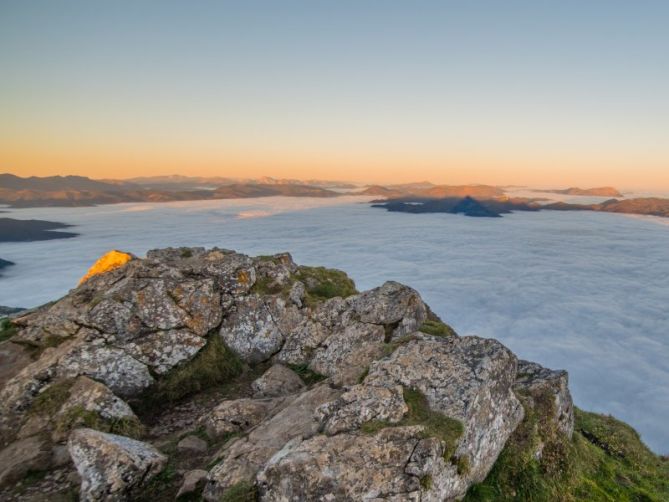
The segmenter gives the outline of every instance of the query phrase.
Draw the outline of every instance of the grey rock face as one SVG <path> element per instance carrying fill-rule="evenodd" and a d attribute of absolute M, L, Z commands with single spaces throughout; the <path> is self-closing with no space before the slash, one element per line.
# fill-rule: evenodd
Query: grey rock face
<path fill-rule="evenodd" d="M 538 399 L 543 394 L 549 395 L 553 402 L 553 420 L 559 432 L 571 438 L 574 430 L 574 411 L 573 403 L 568 386 L 568 375 L 566 371 L 560 370 L 551 370 L 543 367 L 537 363 L 521 360 L 518 365 L 518 373 L 516 382 L 514 387 L 516 391 L 530 398 L 530 403 L 534 405 L 533 400 Z"/>
<path fill-rule="evenodd" d="M 239 299 L 234 303 L 233 311 L 224 321 L 221 327 L 220 335 L 229 347 L 233 350 L 244 360 L 250 363 L 257 363 L 268 359 L 282 347 L 284 337 L 265 302 L 264 298 L 258 295 L 251 295 Z"/>
<path fill-rule="evenodd" d="M 177 444 L 177 450 L 183 452 L 192 452 L 201 453 L 206 452 L 208 447 L 207 442 L 202 439 L 198 437 L 193 435 L 189 435 L 180 440 Z"/>
<path fill-rule="evenodd" d="M 293 394 L 304 389 L 305 385 L 297 374 L 285 366 L 280 364 L 275 364 L 268 369 L 264 374 L 252 383 L 252 388 L 254 393 L 254 397 L 275 397 Z"/>
<path fill-rule="evenodd" d="M 96 417 L 102 422 L 113 423 L 122 420 L 128 423 L 140 424 L 139 420 L 128 404 L 114 394 L 104 385 L 81 375 L 73 382 L 68 392 L 69 396 L 52 415 L 34 414 L 25 422 L 19 433 L 19 437 L 25 437 L 52 429 L 51 437 L 53 441 L 58 442 L 65 441 L 71 428 L 83 426 L 81 415 L 90 414 Z M 48 392 L 50 387 L 45 387 L 42 392 Z"/>
<path fill-rule="evenodd" d="M 27 437 L 9 445 L 0 451 L 0 487 L 17 481 L 21 479 L 30 471 L 42 470 L 49 467 L 50 463 L 51 451 L 46 441 L 38 436 Z"/>
<path fill-rule="evenodd" d="M 125 437 L 104 433 L 90 429 L 77 429 L 72 433 L 68 442 L 68 449 L 77 470 L 82 480 L 80 495 L 81 501 L 112 500 L 127 500 L 135 487 L 148 481 L 162 470 L 167 460 L 165 456 L 148 444 Z"/>
<path fill-rule="evenodd" d="M 401 421 L 408 409 L 403 397 L 402 386 L 380 387 L 365 385 L 355 385 L 345 392 L 336 400 L 320 406 L 316 411 L 315 416 L 323 425 L 323 432 L 329 435 L 333 435 L 343 432 L 359 429 L 362 424 L 374 420 L 385 421 L 392 425 Z"/>
<path fill-rule="evenodd" d="M 196 469 L 208 451 L 207 443 L 192 435 L 180 440 L 175 457 L 185 475 L 180 493 L 196 493 L 204 482 L 204 499 L 216 501 L 240 481 L 254 484 L 262 500 L 341 500 L 438 501 L 459 499 L 472 483 L 483 480 L 523 416 L 523 405 L 550 409 L 555 430 L 571 436 L 574 417 L 566 374 L 521 361 L 497 341 L 475 337 L 431 336 L 418 331 L 427 318 L 435 320 L 415 290 L 394 282 L 345 298 L 318 299 L 319 275 L 296 266 L 289 254 L 252 258 L 224 249 L 170 248 L 150 251 L 145 259 L 135 258 L 119 268 L 93 276 L 56 303 L 21 313 L 14 320 L 18 328 L 16 340 L 35 347 L 35 360 L 5 350 L 9 365 L 0 392 L 0 440 L 10 445 L 0 453 L 0 480 L 12 480 L 31 469 L 54 464 L 53 454 L 72 428 L 81 425 L 76 413 L 106 421 L 138 421 L 129 404 L 177 368 L 181 376 L 199 366 L 185 366 L 201 353 L 208 365 L 211 352 L 200 352 L 212 337 L 219 337 L 246 365 L 245 372 L 270 367 L 249 386 L 244 377 L 230 385 L 243 397 L 216 402 L 208 392 L 173 407 L 150 429 L 157 444 L 166 444 L 164 435 L 202 425 L 213 439 L 234 435 L 212 458 L 216 463 L 207 473 Z M 90 429 L 77 429 L 69 435 L 68 449 L 82 479 L 82 500 L 130 500 L 136 495 L 135 490 L 161 470 L 167 459 L 151 445 Z M 440 413 L 463 424 L 463 435 L 452 440 L 414 417 L 418 391 L 430 408 L 425 413 Z M 66 380 L 73 386 L 43 413 L 34 411 L 35 400 Z M 464 458 L 469 468 L 458 471 L 457 463 Z"/>
<path fill-rule="evenodd" d="M 222 461 L 208 473 L 208 481 L 204 491 L 205 500 L 217 501 L 228 488 L 240 482 L 254 480 L 257 473 L 268 460 L 291 440 L 310 437 L 318 432 L 319 424 L 314 415 L 316 408 L 325 402 L 335 399 L 341 392 L 325 384 L 321 384 L 303 393 L 280 411 L 256 427 L 245 437 L 236 440 L 221 452 Z"/>
<path fill-rule="evenodd" d="M 224 401 L 216 407 L 207 415 L 204 418 L 203 424 L 211 437 L 220 437 L 226 434 L 245 431 L 250 428 L 260 423 L 268 414 L 281 405 L 285 401 L 282 399 L 252 399 L 245 398 L 241 399 Z"/>
<path fill-rule="evenodd" d="M 191 494 L 197 491 L 204 483 L 206 479 L 207 474 L 207 470 L 198 469 L 197 469 L 186 472 L 184 475 L 182 484 L 177 494 L 177 499 L 188 494 Z"/>
<path fill-rule="evenodd" d="M 362 322 L 384 325 L 391 329 L 391 338 L 397 338 L 418 330 L 427 317 L 427 309 L 420 296 L 415 290 L 396 282 L 388 281 L 381 286 L 351 298 L 350 302 Z"/>
<path fill-rule="evenodd" d="M 430 500 L 421 496 L 420 476 L 405 474 L 405 467 L 411 460 L 414 451 L 421 439 L 421 429 L 417 427 L 387 428 L 374 436 L 340 434 L 332 437 L 317 436 L 302 442 L 289 444 L 273 456 L 258 475 L 258 483 L 262 500 Z"/>
<path fill-rule="evenodd" d="M 462 495 L 470 483 L 483 480 L 497 458 L 508 438 L 523 418 L 523 409 L 512 390 L 516 375 L 517 361 L 514 355 L 497 341 L 475 337 L 458 337 L 438 338 L 425 335 L 416 335 L 415 339 L 399 347 L 390 357 L 373 363 L 365 380 L 365 385 L 387 386 L 393 384 L 420 390 L 426 397 L 431 408 L 464 423 L 464 432 L 456 449 L 456 457 L 467 456 L 470 467 L 468 472 L 448 482 L 454 490 L 449 496 Z"/>

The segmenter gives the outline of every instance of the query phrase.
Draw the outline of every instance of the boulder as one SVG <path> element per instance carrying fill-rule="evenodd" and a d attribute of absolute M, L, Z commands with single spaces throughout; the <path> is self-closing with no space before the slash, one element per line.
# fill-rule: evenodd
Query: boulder
<path fill-rule="evenodd" d="M 68 449 L 81 479 L 80 497 L 81 501 L 112 500 L 128 500 L 134 489 L 147 482 L 164 468 L 167 458 L 151 445 L 122 436 L 100 432 L 90 429 L 77 429 L 69 436 Z"/>
<path fill-rule="evenodd" d="M 175 329 L 164 331 L 158 331 L 136 339 L 123 345 L 122 349 L 135 359 L 148 366 L 157 374 L 164 374 L 179 364 L 190 359 L 206 345 L 206 339 L 185 329 Z"/>
<path fill-rule="evenodd" d="M 63 380 L 54 382 L 42 389 L 40 393 L 50 393 L 56 386 L 61 390 L 49 400 L 53 401 L 62 395 L 63 401 L 55 403 L 48 407 L 56 409 L 37 410 L 33 409 L 29 418 L 19 432 L 19 437 L 25 437 L 44 431 L 45 427 L 50 424 L 52 432 L 51 437 L 56 442 L 64 441 L 72 428 L 83 426 L 91 427 L 96 426 L 105 427 L 122 422 L 137 429 L 141 429 L 141 423 L 128 404 L 114 394 L 104 385 L 84 376 L 80 376 L 73 381 Z"/>
<path fill-rule="evenodd" d="M 180 440 L 177 444 L 177 450 L 181 452 L 185 452 L 202 453 L 206 452 L 208 448 L 207 442 L 200 438 L 196 436 L 192 435 L 188 435 Z"/>
<path fill-rule="evenodd" d="M 383 421 L 389 424 L 395 424 L 401 421 L 408 409 L 403 397 L 403 391 L 401 386 L 383 387 L 378 387 L 366 385 L 355 385 L 345 392 L 337 399 L 320 406 L 316 411 L 315 416 L 322 424 L 323 432 L 328 435 L 333 435 L 343 432 L 359 429 L 362 424 L 374 420 Z"/>
<path fill-rule="evenodd" d="M 284 340 L 284 336 L 277 325 L 265 302 L 264 298 L 258 295 L 250 295 L 236 300 L 231 314 L 223 321 L 220 331 L 220 335 L 228 346 L 245 361 L 251 363 L 257 363 L 267 360 L 275 353 L 280 350 Z"/>
<path fill-rule="evenodd" d="M 285 366 L 280 364 L 275 364 L 268 369 L 264 374 L 253 382 L 251 386 L 255 397 L 259 398 L 264 397 L 274 397 L 292 394 L 303 390 L 305 386 L 301 379 L 296 373 Z"/>
<path fill-rule="evenodd" d="M 253 429 L 246 437 L 238 439 L 226 446 L 218 456 L 223 459 L 209 471 L 203 497 L 209 501 L 218 501 L 227 489 L 241 482 L 253 482 L 257 473 L 272 456 L 281 449 L 291 440 L 311 437 L 319 431 L 319 422 L 314 417 L 314 412 L 321 404 L 336 399 L 341 392 L 324 383 L 302 394 L 279 412 Z"/>
<path fill-rule="evenodd" d="M 574 406 L 568 386 L 568 373 L 563 370 L 550 370 L 536 363 L 522 360 L 518 364 L 518 373 L 514 387 L 515 391 L 528 399 L 529 405 L 536 406 L 538 401 L 544 397 L 548 398 L 551 405 L 551 418 L 557 431 L 571 438 L 574 430 Z"/>
<path fill-rule="evenodd" d="M 341 434 L 334 436 L 316 436 L 305 441 L 289 443 L 271 458 L 257 476 L 259 490 L 262 500 L 391 500 L 399 501 L 442 500 L 435 497 L 421 496 L 424 491 L 426 496 L 430 491 L 421 487 L 421 476 L 406 473 L 408 465 L 413 459 L 415 451 L 422 439 L 422 429 L 418 427 L 387 428 L 374 436 L 363 436 L 351 434 Z M 443 468 L 444 460 L 439 456 L 440 452 L 437 448 L 430 457 L 422 459 L 421 464 L 436 462 Z"/>
<path fill-rule="evenodd" d="M 468 469 L 460 474 L 447 471 L 432 474 L 435 484 L 451 487 L 444 497 L 457 497 L 464 494 L 470 483 L 483 481 L 509 437 L 523 418 L 523 409 L 512 389 L 516 377 L 517 363 L 516 357 L 500 343 L 495 340 L 476 337 L 452 337 L 442 338 L 419 334 L 415 334 L 413 339 L 399 346 L 391 356 L 372 363 L 364 385 L 380 386 L 401 385 L 407 388 L 419 390 L 426 398 L 431 409 L 463 423 L 464 431 L 455 448 L 455 458 L 467 458 Z"/>
<path fill-rule="evenodd" d="M 284 403 L 284 399 L 255 399 L 244 398 L 240 399 L 223 401 L 203 418 L 203 423 L 209 436 L 216 438 L 227 434 L 245 431 L 261 422 L 269 413 Z"/>
<path fill-rule="evenodd" d="M 427 317 L 428 310 L 418 293 L 411 288 L 393 281 L 388 281 L 381 286 L 352 297 L 348 300 L 361 322 L 387 326 L 389 338 L 398 338 L 418 330 Z"/>
<path fill-rule="evenodd" d="M 0 451 L 0 488 L 20 480 L 30 471 L 40 471 L 45 470 L 50 467 L 51 451 L 48 441 L 44 438 L 36 435 L 31 437 L 25 438 L 12 443 Z"/>
<path fill-rule="evenodd" d="M 207 472 L 206 470 L 198 469 L 187 471 L 184 475 L 182 484 L 177 494 L 177 499 L 184 496 L 196 493 L 202 489 L 206 480 Z"/>

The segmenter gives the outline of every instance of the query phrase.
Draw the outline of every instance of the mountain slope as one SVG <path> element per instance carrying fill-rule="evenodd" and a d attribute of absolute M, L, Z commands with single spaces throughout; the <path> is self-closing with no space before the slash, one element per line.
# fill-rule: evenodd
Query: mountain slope
<path fill-rule="evenodd" d="M 344 272 L 295 264 L 289 254 L 253 258 L 224 249 L 170 248 L 150 251 L 144 260 L 118 251 L 95 264 L 86 279 L 61 300 L 24 313 L 1 325 L 0 366 L 3 382 L 0 391 L 0 499 L 30 499 L 46 492 L 87 499 L 174 500 L 176 494 L 204 500 L 361 500 L 371 494 L 380 499 L 435 501 L 467 496 L 469 500 L 667 500 L 667 462 L 647 450 L 632 429 L 612 419 L 574 410 L 565 373 L 520 360 L 497 340 L 458 335 L 432 313 L 415 290 L 392 281 L 360 294 Z"/>

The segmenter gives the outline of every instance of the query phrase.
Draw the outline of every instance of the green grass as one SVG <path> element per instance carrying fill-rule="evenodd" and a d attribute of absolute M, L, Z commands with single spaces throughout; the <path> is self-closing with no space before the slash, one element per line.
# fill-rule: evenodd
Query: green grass
<path fill-rule="evenodd" d="M 294 278 L 304 283 L 306 290 L 306 298 L 307 304 L 315 304 L 331 298 L 338 297 L 345 298 L 358 293 L 354 283 L 345 272 L 339 270 L 322 267 L 316 267 L 300 266 Z"/>
<path fill-rule="evenodd" d="M 258 498 L 257 490 L 255 486 L 249 482 L 243 481 L 232 486 L 226 490 L 220 498 L 220 502 L 255 502 Z"/>
<path fill-rule="evenodd" d="M 7 340 L 14 336 L 18 332 L 16 325 L 6 318 L 2 318 L 0 321 L 0 342 Z"/>
<path fill-rule="evenodd" d="M 528 406 L 523 396 L 519 396 L 526 406 L 526 417 L 511 437 L 485 481 L 470 488 L 464 501 L 558 501 L 649 502 L 669 500 L 669 462 L 652 453 L 640 440 L 638 434 L 629 426 L 611 417 L 576 410 L 576 428 L 572 442 L 557 431 L 548 418 L 552 412 L 552 400 L 543 399 L 534 407 Z M 533 454 L 540 441 L 545 444 L 541 458 L 537 459 Z"/>
<path fill-rule="evenodd" d="M 440 321 L 427 320 L 419 327 L 419 331 L 430 335 L 442 337 L 456 336 L 456 332 L 452 328 L 446 324 Z"/>
<path fill-rule="evenodd" d="M 287 366 L 299 376 L 303 381 L 307 385 L 311 385 L 315 383 L 319 382 L 327 378 L 326 376 L 313 371 L 308 368 L 308 364 L 287 364 Z"/>
<path fill-rule="evenodd" d="M 98 412 L 86 409 L 81 406 L 73 406 L 55 419 L 54 430 L 64 433 L 78 427 L 86 427 L 101 431 L 138 439 L 142 436 L 144 429 L 143 425 L 136 419 L 132 417 L 126 417 L 111 419 L 103 418 Z"/>
<path fill-rule="evenodd" d="M 400 422 L 395 424 L 384 421 L 375 420 L 366 422 L 360 428 L 363 433 L 374 434 L 383 429 L 389 427 L 423 425 L 425 437 L 436 437 L 444 443 L 444 459 L 458 461 L 452 458 L 457 442 L 464 430 L 462 423 L 457 420 L 450 418 L 439 412 L 431 410 L 427 399 L 421 391 L 404 387 L 403 396 L 408 408 L 408 412 Z"/>
<path fill-rule="evenodd" d="M 40 415 L 53 419 L 53 429 L 63 434 L 77 427 L 87 427 L 104 432 L 108 432 L 135 438 L 139 438 L 143 432 L 143 426 L 137 419 L 130 417 L 125 417 L 117 419 L 105 419 L 98 412 L 85 409 L 82 405 L 73 406 L 58 415 L 58 413 L 62 406 L 70 397 L 74 379 L 69 378 L 58 381 L 49 386 L 35 397 L 28 412 L 31 415 Z"/>
<path fill-rule="evenodd" d="M 227 347 L 221 338 L 217 333 L 212 333 L 209 337 L 207 344 L 195 357 L 171 370 L 168 374 L 158 379 L 156 383 L 145 392 L 138 404 L 139 408 L 144 411 L 152 409 L 162 408 L 178 401 L 189 395 L 193 394 L 220 384 L 228 383 L 242 373 L 244 368 L 242 363 L 233 351 Z"/>
<path fill-rule="evenodd" d="M 34 415 L 38 415 L 53 416 L 60 409 L 63 404 L 70 396 L 70 389 L 74 383 L 74 379 L 64 379 L 53 383 L 47 387 L 33 399 L 29 410 L 29 414 Z"/>
<path fill-rule="evenodd" d="M 266 294 L 281 295 L 286 299 L 295 281 L 301 281 L 305 286 L 305 304 L 312 306 L 330 298 L 339 297 L 345 298 L 358 293 L 352 280 L 342 271 L 320 267 L 300 266 L 285 284 L 276 284 L 273 279 L 263 276 L 259 276 L 251 289 L 252 293 L 261 295 Z M 276 257 L 262 255 L 261 260 L 276 261 Z"/>

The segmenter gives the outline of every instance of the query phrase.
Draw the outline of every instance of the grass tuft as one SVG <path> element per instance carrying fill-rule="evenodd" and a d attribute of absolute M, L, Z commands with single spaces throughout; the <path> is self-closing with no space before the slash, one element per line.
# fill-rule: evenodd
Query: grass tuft
<path fill-rule="evenodd" d="M 74 383 L 74 379 L 69 378 L 58 381 L 51 384 L 38 394 L 32 402 L 29 410 L 29 414 L 34 415 L 38 415 L 53 416 L 60 409 L 63 404 L 70 396 L 70 390 Z"/>
<path fill-rule="evenodd" d="M 427 320 L 419 327 L 419 331 L 430 335 L 442 337 L 457 336 L 456 332 L 448 325 L 440 321 Z"/>
<path fill-rule="evenodd" d="M 258 499 L 258 495 L 256 487 L 248 481 L 243 481 L 231 486 L 231 487 L 226 490 L 220 498 L 220 502 L 254 502 Z"/>
<path fill-rule="evenodd" d="M 10 320 L 6 318 L 2 318 L 0 321 L 0 342 L 7 340 L 14 336 L 18 330 L 15 324 L 10 321 Z"/>
<path fill-rule="evenodd" d="M 300 266 L 294 278 L 304 283 L 306 290 L 306 304 L 315 304 L 331 298 L 338 297 L 345 298 L 358 293 L 353 282 L 344 271 L 322 267 L 316 267 Z"/>
<path fill-rule="evenodd" d="M 77 427 L 86 427 L 101 431 L 138 439 L 142 436 L 144 429 L 143 425 L 136 419 L 132 417 L 126 417 L 114 419 L 104 419 L 98 412 L 86 409 L 81 406 L 73 406 L 62 415 L 56 418 L 55 425 L 55 430 L 64 433 L 69 431 Z"/>
<path fill-rule="evenodd" d="M 458 441 L 464 430 L 463 424 L 459 421 L 451 418 L 439 412 L 431 410 L 427 399 L 421 391 L 404 387 L 403 392 L 404 399 L 409 411 L 400 422 L 395 424 L 385 421 L 374 420 L 363 423 L 360 428 L 363 433 L 374 434 L 387 427 L 408 426 L 420 425 L 424 427 L 424 437 L 436 437 L 444 443 L 444 459 L 450 459 L 453 455 Z"/>
<path fill-rule="evenodd" d="M 629 426 L 611 417 L 576 410 L 576 426 L 572 442 L 558 431 L 550 418 L 554 411 L 552 398 L 535 399 L 535 406 L 529 406 L 525 396 L 519 395 L 525 406 L 525 418 L 509 439 L 493 468 L 484 481 L 471 487 L 465 499 L 469 502 L 508 500 L 554 501 L 636 501 L 657 502 L 669 500 L 669 461 L 654 454 L 641 442 L 637 433 Z M 534 454 L 540 444 L 544 446 L 538 459 Z"/>
<path fill-rule="evenodd" d="M 227 383 L 243 372 L 243 364 L 232 350 L 227 347 L 220 336 L 212 332 L 205 347 L 201 349 L 195 357 L 172 370 L 166 375 L 161 378 L 149 389 L 145 393 L 138 405 L 142 410 L 149 410 L 163 407 L 176 402 L 187 396 L 219 384 Z"/>
<path fill-rule="evenodd" d="M 308 368 L 308 364 L 287 364 L 287 367 L 296 373 L 303 381 L 307 385 L 311 385 L 315 383 L 319 382 L 327 378 L 326 376 L 319 373 L 313 371 Z"/>

